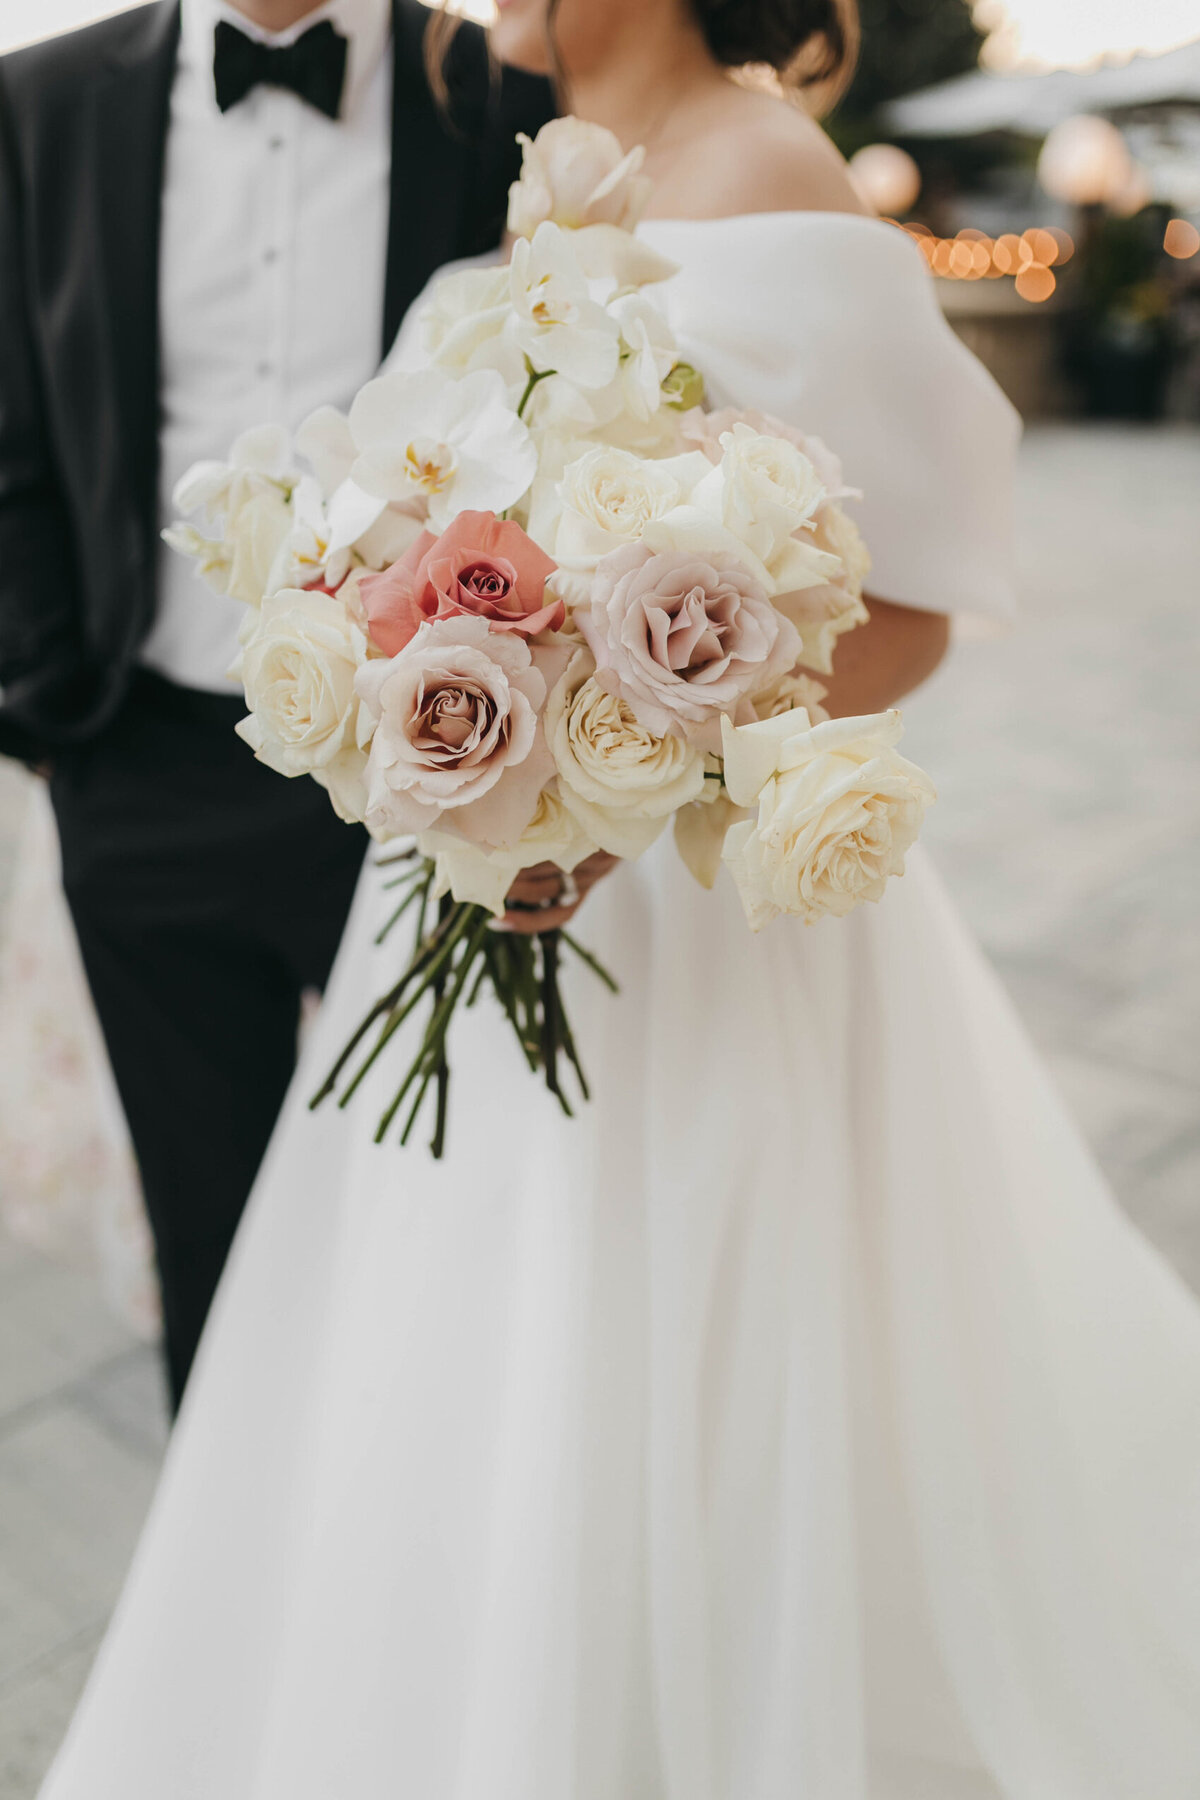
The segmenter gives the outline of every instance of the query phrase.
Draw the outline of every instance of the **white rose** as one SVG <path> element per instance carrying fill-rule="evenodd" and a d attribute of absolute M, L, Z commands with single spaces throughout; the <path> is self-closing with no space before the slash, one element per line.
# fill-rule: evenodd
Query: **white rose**
<path fill-rule="evenodd" d="M 827 675 L 833 671 L 837 637 L 869 620 L 868 609 L 860 596 L 872 561 L 858 528 L 839 506 L 824 504 L 815 516 L 814 546 L 835 556 L 839 565 L 836 575 L 828 582 L 776 596 L 776 606 L 795 625 L 801 640 L 800 661 L 808 668 Z"/>
<path fill-rule="evenodd" d="M 863 901 L 880 899 L 890 878 L 903 873 L 905 854 L 916 837 L 935 790 L 923 772 L 895 751 L 903 729 L 898 711 L 810 726 L 806 712 L 802 710 L 739 728 L 723 720 L 724 772 L 729 797 L 736 805 L 757 806 L 757 817 L 731 827 L 722 853 L 736 883 L 751 927 L 756 931 L 784 912 L 811 924 L 829 914 L 843 916 Z"/>
<path fill-rule="evenodd" d="M 837 556 L 841 565 L 837 580 L 855 596 L 861 596 L 871 565 L 871 556 L 857 524 L 839 505 L 830 503 L 821 506 L 814 518 L 813 542 L 820 548 Z"/>
<path fill-rule="evenodd" d="M 559 589 L 572 603 L 583 604 L 589 595 L 590 577 L 601 560 L 614 549 L 638 542 L 650 523 L 672 511 L 690 488 L 704 459 L 697 454 L 677 459 L 650 460 L 611 446 L 593 446 L 567 465 L 558 484 L 538 484 L 529 530 L 560 566 Z"/>
<path fill-rule="evenodd" d="M 827 689 L 809 675 L 798 670 L 794 670 L 775 680 L 752 696 L 752 705 L 756 718 L 763 720 L 801 709 L 805 709 L 812 724 L 824 722 L 830 716 L 820 703 L 827 695 Z"/>
<path fill-rule="evenodd" d="M 265 600 L 232 673 L 240 674 L 251 714 L 235 728 L 261 761 L 285 776 L 313 775 L 327 787 L 342 817 L 361 818 L 366 796 L 364 773 L 372 723 L 362 710 L 355 689 L 355 676 L 372 652 L 356 609 L 339 598 L 315 591 L 285 590 Z"/>
<path fill-rule="evenodd" d="M 825 494 L 813 464 L 795 445 L 783 439 L 765 436 L 740 422 L 722 436 L 723 460 L 697 483 L 690 504 L 750 552 L 756 572 L 772 594 L 787 593 L 833 580 L 841 569 L 838 556 L 816 545 L 809 526 Z"/>
<path fill-rule="evenodd" d="M 249 607 L 258 607 L 269 590 L 271 574 L 276 558 L 292 530 L 293 514 L 289 500 L 280 489 L 272 486 L 254 495 L 228 517 L 225 532 L 225 543 L 229 558 L 226 592 Z"/>
<path fill-rule="evenodd" d="M 869 614 L 864 602 L 840 584 L 830 583 L 776 596 L 775 606 L 794 626 L 800 638 L 799 663 L 823 675 L 833 674 L 836 640 L 843 633 L 867 622 Z"/>
<path fill-rule="evenodd" d="M 521 870 L 546 861 L 569 873 L 598 848 L 562 801 L 557 780 L 552 780 L 541 792 L 534 815 L 517 844 L 509 848 L 489 851 L 437 831 L 423 832 L 417 840 L 420 853 L 436 857 L 435 898 L 449 892 L 457 902 L 484 905 L 497 916 L 503 915 L 507 895 Z"/>
<path fill-rule="evenodd" d="M 627 704 L 601 687 L 595 679 L 593 661 L 586 652 L 578 652 L 548 699 L 545 716 L 546 737 L 557 768 L 562 800 L 597 846 L 621 858 L 641 856 L 662 830 L 670 813 L 698 798 L 704 786 L 705 757 L 681 737 L 656 737 L 640 725 Z"/>
<path fill-rule="evenodd" d="M 220 538 L 207 538 L 186 524 L 175 524 L 165 536 L 169 545 L 201 562 L 201 573 L 210 585 L 249 606 L 258 606 L 267 590 L 273 563 L 292 526 L 291 494 L 298 477 L 291 471 L 291 439 L 281 426 L 263 426 L 244 433 L 234 442 L 228 462 L 205 461 L 191 466 L 173 492 L 174 507 L 183 514 L 201 512 L 221 528 Z"/>
<path fill-rule="evenodd" d="M 697 449 L 690 458 L 708 464 L 682 505 L 647 526 L 642 541 L 650 551 L 688 551 L 699 556 L 735 556 L 772 597 L 834 581 L 842 566 L 834 554 L 819 548 L 804 523 L 793 536 L 788 522 L 800 512 L 799 492 L 790 505 L 781 503 L 781 486 L 770 472 L 741 463 L 741 455 L 727 455 L 715 469 Z M 782 439 L 774 439 L 788 454 L 787 461 L 802 454 Z"/>
<path fill-rule="evenodd" d="M 549 121 L 533 140 L 519 133 L 524 153 L 521 174 L 510 190 L 508 228 L 516 237 L 527 238 L 546 220 L 571 228 L 605 223 L 632 232 L 649 200 L 652 183 L 639 173 L 645 155 L 641 146 L 625 154 L 616 136 L 605 128 L 570 116 Z"/>

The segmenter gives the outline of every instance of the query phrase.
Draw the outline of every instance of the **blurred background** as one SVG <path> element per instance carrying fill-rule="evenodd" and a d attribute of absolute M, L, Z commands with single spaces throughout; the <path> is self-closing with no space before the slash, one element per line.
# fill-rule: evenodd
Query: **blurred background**
<path fill-rule="evenodd" d="M 934 774 L 941 793 L 925 838 L 1052 1068 L 1123 1205 L 1200 1292 L 1200 717 L 1197 646 L 1200 599 L 1200 0 L 863 0 L 863 54 L 858 77 L 829 124 L 868 203 L 919 243 L 947 316 L 1027 418 L 1018 496 L 1023 615 L 1007 636 L 960 640 L 935 680 L 906 706 L 910 752 Z M 31 1800 L 83 1680 L 133 1546 L 160 1459 L 165 1427 L 153 1338 L 156 1301 L 122 1133 L 108 1096 L 87 1094 L 88 1131 L 50 1155 L 37 1121 L 52 1117 L 61 1140 L 63 1094 L 84 1093 L 91 1046 L 58 1028 L 53 1001 L 64 971 L 29 962 L 20 923 L 47 903 L 20 873 L 43 859 L 22 857 L 31 777 L 0 762 L 0 922 L 0 1018 L 0 1126 L 19 1118 L 21 1153 L 0 1162 L 0 1800 Z M 122 8 L 89 0 L 0 0 L 0 50 Z M 47 996 L 45 1032 L 5 1039 L 4 1003 L 20 989 Z"/>

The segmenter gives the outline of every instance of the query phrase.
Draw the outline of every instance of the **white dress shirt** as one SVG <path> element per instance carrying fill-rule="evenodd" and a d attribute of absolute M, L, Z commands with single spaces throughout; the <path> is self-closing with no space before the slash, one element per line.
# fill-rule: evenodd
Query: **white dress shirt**
<path fill-rule="evenodd" d="M 294 429 L 323 402 L 345 408 L 380 362 L 390 183 L 392 83 L 389 0 L 331 0 L 283 34 L 265 34 L 238 12 L 213 0 L 183 0 L 179 61 L 171 97 L 164 175 L 159 296 L 161 348 L 159 523 L 170 523 L 172 489 L 197 459 L 224 459 L 235 437 L 251 425 L 275 421 Z M 243 606 L 212 591 L 183 557 L 159 545 L 157 618 L 142 650 L 142 662 L 181 685 L 227 693 Z M 223 115 L 216 105 L 213 77 L 213 30 L 221 17 L 263 43 L 286 44 L 326 18 L 349 40 L 340 118 L 332 121 L 290 91 L 259 86 Z"/>

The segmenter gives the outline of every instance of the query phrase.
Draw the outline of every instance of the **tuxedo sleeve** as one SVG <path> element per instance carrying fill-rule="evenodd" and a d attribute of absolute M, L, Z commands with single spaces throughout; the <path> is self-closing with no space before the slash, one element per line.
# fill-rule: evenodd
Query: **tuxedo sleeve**
<path fill-rule="evenodd" d="M 57 473 L 49 433 L 33 323 L 30 271 L 18 141 L 3 68 L 0 64 L 0 753 L 35 761 L 51 751 L 56 737 L 54 719 L 67 717 L 82 674 L 76 565 L 69 511 Z"/>

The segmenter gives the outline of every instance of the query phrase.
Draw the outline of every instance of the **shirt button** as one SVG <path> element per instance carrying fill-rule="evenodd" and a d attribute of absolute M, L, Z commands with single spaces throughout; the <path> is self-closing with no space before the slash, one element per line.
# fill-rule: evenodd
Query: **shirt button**
<path fill-rule="evenodd" d="M 281 135 L 275 134 L 269 140 L 269 148 L 273 151 L 281 151 L 285 146 L 285 140 Z"/>
<path fill-rule="evenodd" d="M 268 265 L 274 264 L 278 260 L 279 252 L 277 248 L 273 247 L 269 247 L 263 251 L 263 262 Z"/>
<path fill-rule="evenodd" d="M 268 360 L 261 360 L 257 366 L 257 373 L 259 377 L 264 379 L 270 377 L 273 372 L 273 366 Z"/>

